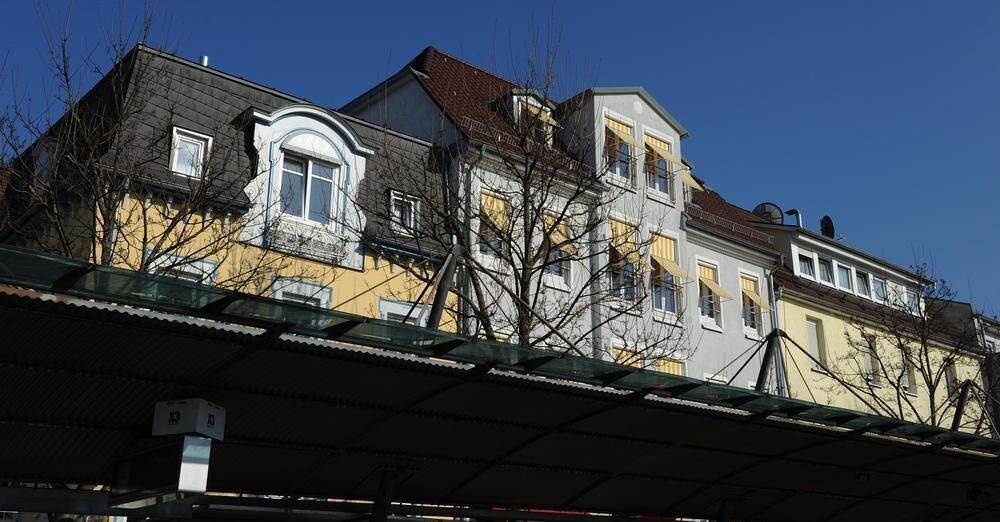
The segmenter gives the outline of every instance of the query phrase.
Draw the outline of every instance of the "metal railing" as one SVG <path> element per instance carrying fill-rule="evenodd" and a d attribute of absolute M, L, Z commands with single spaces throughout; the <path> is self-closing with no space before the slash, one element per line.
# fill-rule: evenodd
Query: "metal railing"
<path fill-rule="evenodd" d="M 705 221 L 734 232 L 769 244 L 773 244 L 773 236 L 759 231 L 751 227 L 740 224 L 704 210 L 698 207 L 689 206 L 685 209 L 690 216 Z"/>

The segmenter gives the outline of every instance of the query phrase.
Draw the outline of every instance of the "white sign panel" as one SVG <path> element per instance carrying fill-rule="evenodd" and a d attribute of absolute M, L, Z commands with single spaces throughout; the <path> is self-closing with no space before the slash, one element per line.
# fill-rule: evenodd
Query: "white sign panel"
<path fill-rule="evenodd" d="M 157 402 L 155 406 L 152 435 L 200 434 L 220 441 L 224 440 L 225 418 L 225 409 L 220 406 L 203 399 L 187 399 L 182 400 Z"/>

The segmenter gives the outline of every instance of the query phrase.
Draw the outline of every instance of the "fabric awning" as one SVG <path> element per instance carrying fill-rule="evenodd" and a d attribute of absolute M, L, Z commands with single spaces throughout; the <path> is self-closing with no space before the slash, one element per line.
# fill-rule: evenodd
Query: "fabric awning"
<path fill-rule="evenodd" d="M 694 190 L 705 190 L 694 178 L 689 169 L 683 168 L 681 173 L 681 177 L 682 183 L 690 187 Z"/>
<path fill-rule="evenodd" d="M 723 299 L 732 299 L 732 296 L 727 292 L 714 280 L 704 276 L 700 276 L 699 281 L 706 285 L 712 292 L 718 296 Z"/>
<path fill-rule="evenodd" d="M 569 240 L 565 223 L 561 221 L 557 223 L 557 217 L 550 215 L 545 215 L 545 223 L 546 227 L 549 231 L 548 238 L 551 246 L 557 247 L 571 255 L 575 255 L 578 251 L 576 245 Z"/>
<path fill-rule="evenodd" d="M 542 121 L 548 124 L 556 127 L 560 126 L 556 120 L 552 118 L 548 110 L 544 110 L 540 107 L 535 106 L 529 103 L 525 103 L 524 106 Z"/>
<path fill-rule="evenodd" d="M 641 149 L 641 145 L 636 141 L 634 137 L 622 130 L 617 128 L 611 125 L 607 125 L 606 128 L 612 132 L 621 140 L 633 147 L 636 151 Z"/>
<path fill-rule="evenodd" d="M 690 278 L 689 274 L 677 263 L 662 256 L 653 254 L 651 256 L 654 262 L 660 266 L 664 270 L 674 276 L 685 280 Z"/>
<path fill-rule="evenodd" d="M 505 201 L 499 197 L 484 192 L 481 196 L 481 209 L 483 214 L 498 228 L 506 230 L 510 220 Z"/>
<path fill-rule="evenodd" d="M 759 293 L 757 286 L 758 284 L 756 280 L 745 276 L 741 276 L 741 290 L 743 294 L 753 302 L 759 306 L 762 311 L 769 311 L 770 309 L 768 304 Z"/>
<path fill-rule="evenodd" d="M 678 157 L 673 154 L 667 149 L 658 143 L 653 140 L 646 139 L 646 144 L 652 148 L 654 152 L 662 157 L 668 161 L 675 164 L 679 164 L 681 163 Z"/>

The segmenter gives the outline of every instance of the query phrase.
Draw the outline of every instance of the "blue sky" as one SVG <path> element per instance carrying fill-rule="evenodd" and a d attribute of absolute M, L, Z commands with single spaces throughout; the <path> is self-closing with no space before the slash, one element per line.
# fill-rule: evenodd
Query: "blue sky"
<path fill-rule="evenodd" d="M 816 230 L 821 216 L 831 214 L 846 242 L 903 265 L 925 260 L 966 299 L 1000 313 L 1000 242 L 996 231 L 1000 229 L 1000 147 L 995 144 L 1000 113 L 1000 2 L 875 2 L 861 1 L 685 2 L 618 3 L 573 1 L 537 2 L 232 2 L 178 1 L 151 4 L 157 29 L 152 43 L 192 59 L 209 54 L 212 66 L 336 108 L 402 66 L 428 44 L 502 74 L 527 54 L 533 34 L 559 38 L 563 90 L 592 86 L 643 85 L 686 126 L 691 135 L 682 148 L 708 183 L 734 203 L 749 209 L 763 200 L 803 211 L 806 226 Z M 36 3 L 4 2 L 5 30 L 0 35 L 0 56 L 7 55 L 7 82 L 15 78 L 21 88 L 43 93 L 45 37 Z M 69 25 L 73 45 L 81 48 L 101 42 L 103 29 L 116 27 L 119 2 L 51 1 L 42 6 L 51 26 Z M 126 19 L 140 13 L 144 5 L 127 2 Z"/>

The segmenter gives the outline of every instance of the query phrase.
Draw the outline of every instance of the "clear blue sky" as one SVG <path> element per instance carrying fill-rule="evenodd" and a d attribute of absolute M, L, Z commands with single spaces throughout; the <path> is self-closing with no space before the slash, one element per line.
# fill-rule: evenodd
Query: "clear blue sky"
<path fill-rule="evenodd" d="M 568 79 L 561 87 L 642 85 L 687 126 L 691 136 L 682 147 L 702 177 L 734 203 L 747 208 L 766 200 L 802 210 L 808 227 L 818 229 L 818 218 L 829 213 L 848 243 L 904 265 L 927 260 L 966 299 L 1000 313 L 1000 211 L 1000 132 L 1000 2 L 771 1 L 610 3 L 606 1 L 506 2 L 255 2 L 182 1 L 153 3 L 158 34 L 153 43 L 192 59 L 207 53 L 212 66 L 335 108 L 398 69 L 428 44 L 503 74 L 510 70 L 511 56 L 524 58 L 532 33 L 558 33 Z M 35 2 L 7 2 L 1 7 L 7 22 L 0 36 L 0 56 L 7 51 L 8 79 L 39 92 L 45 42 Z M 102 29 L 116 26 L 118 2 L 52 1 L 41 6 L 54 24 L 68 23 L 76 45 L 100 42 Z M 129 2 L 127 17 L 137 15 L 144 6 Z"/>

